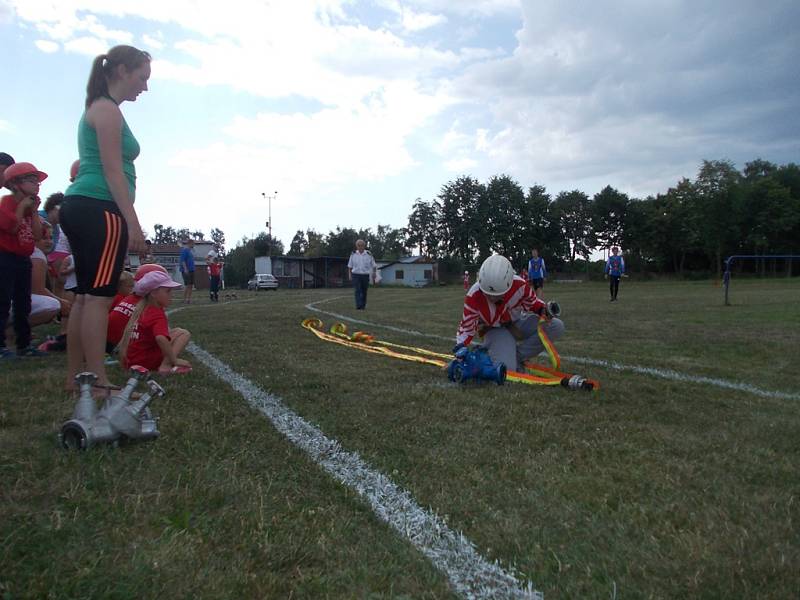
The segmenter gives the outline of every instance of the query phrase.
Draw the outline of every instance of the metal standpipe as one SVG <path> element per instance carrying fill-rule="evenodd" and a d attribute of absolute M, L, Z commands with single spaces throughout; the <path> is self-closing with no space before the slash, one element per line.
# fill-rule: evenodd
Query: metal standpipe
<path fill-rule="evenodd" d="M 60 444 L 66 449 L 85 450 L 102 443 L 116 444 L 122 439 L 152 439 L 158 437 L 157 420 L 150 412 L 149 405 L 153 398 L 165 396 L 165 390 L 157 383 L 149 378 L 149 370 L 134 365 L 131 369 L 131 376 L 124 388 L 114 395 L 106 399 L 102 408 L 98 410 L 92 391 L 92 387 L 97 378 L 94 373 L 85 372 L 75 376 L 80 388 L 80 394 L 71 419 L 64 423 L 59 434 Z M 135 389 L 143 381 L 149 389 L 136 400 L 132 400 Z"/>

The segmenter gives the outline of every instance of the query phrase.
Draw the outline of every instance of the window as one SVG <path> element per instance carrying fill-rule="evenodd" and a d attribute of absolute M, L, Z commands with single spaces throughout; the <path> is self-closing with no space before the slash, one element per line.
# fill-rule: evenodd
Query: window
<path fill-rule="evenodd" d="M 429 281 L 432 280 L 432 269 L 427 269 L 423 271 L 424 279 Z"/>
<path fill-rule="evenodd" d="M 403 280 L 404 278 L 404 271 L 402 270 L 396 270 L 395 273 L 395 279 L 398 280 Z"/>

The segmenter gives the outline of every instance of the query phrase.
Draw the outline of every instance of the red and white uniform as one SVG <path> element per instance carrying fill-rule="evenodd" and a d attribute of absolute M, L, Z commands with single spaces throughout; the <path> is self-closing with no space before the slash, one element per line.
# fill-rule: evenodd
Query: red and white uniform
<path fill-rule="evenodd" d="M 116 304 L 109 314 L 108 318 L 107 337 L 107 341 L 114 345 L 118 345 L 124 334 L 125 329 L 137 304 L 142 299 L 138 296 L 132 294 L 121 299 L 117 303 L 115 298 Z"/>
<path fill-rule="evenodd" d="M 462 319 L 457 332 L 456 342 L 468 345 L 476 335 L 480 326 L 497 327 L 517 321 L 528 313 L 539 313 L 545 309 L 545 303 L 537 297 L 532 288 L 520 276 L 515 276 L 509 289 L 503 296 L 502 301 L 496 304 L 488 299 L 480 289 L 479 284 L 475 283 L 470 289 L 465 298 Z"/>

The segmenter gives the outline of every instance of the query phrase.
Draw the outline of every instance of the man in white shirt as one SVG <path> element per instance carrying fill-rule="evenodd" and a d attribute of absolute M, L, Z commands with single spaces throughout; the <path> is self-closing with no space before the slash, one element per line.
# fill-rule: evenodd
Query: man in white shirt
<path fill-rule="evenodd" d="M 373 257 L 370 252 L 365 249 L 365 241 L 360 239 L 356 241 L 356 249 L 351 255 L 348 264 L 348 271 L 349 277 L 353 284 L 355 292 L 355 302 L 357 310 L 363 310 L 366 306 L 368 288 L 370 280 L 374 283 L 376 279 L 377 266 Z"/>

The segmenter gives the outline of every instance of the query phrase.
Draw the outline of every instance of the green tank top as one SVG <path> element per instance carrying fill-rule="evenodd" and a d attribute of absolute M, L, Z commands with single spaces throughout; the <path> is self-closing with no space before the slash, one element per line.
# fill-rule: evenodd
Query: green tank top
<path fill-rule="evenodd" d="M 97 199 L 114 201 L 103 172 L 96 131 L 86 120 L 85 111 L 79 123 L 78 134 L 78 142 L 80 166 L 78 174 L 74 182 L 67 189 L 64 195 L 81 195 Z M 133 162 L 140 153 L 140 146 L 123 117 L 121 136 L 122 167 L 128 183 L 129 196 L 132 202 L 135 200 L 135 182 L 136 178 L 135 167 Z"/>

